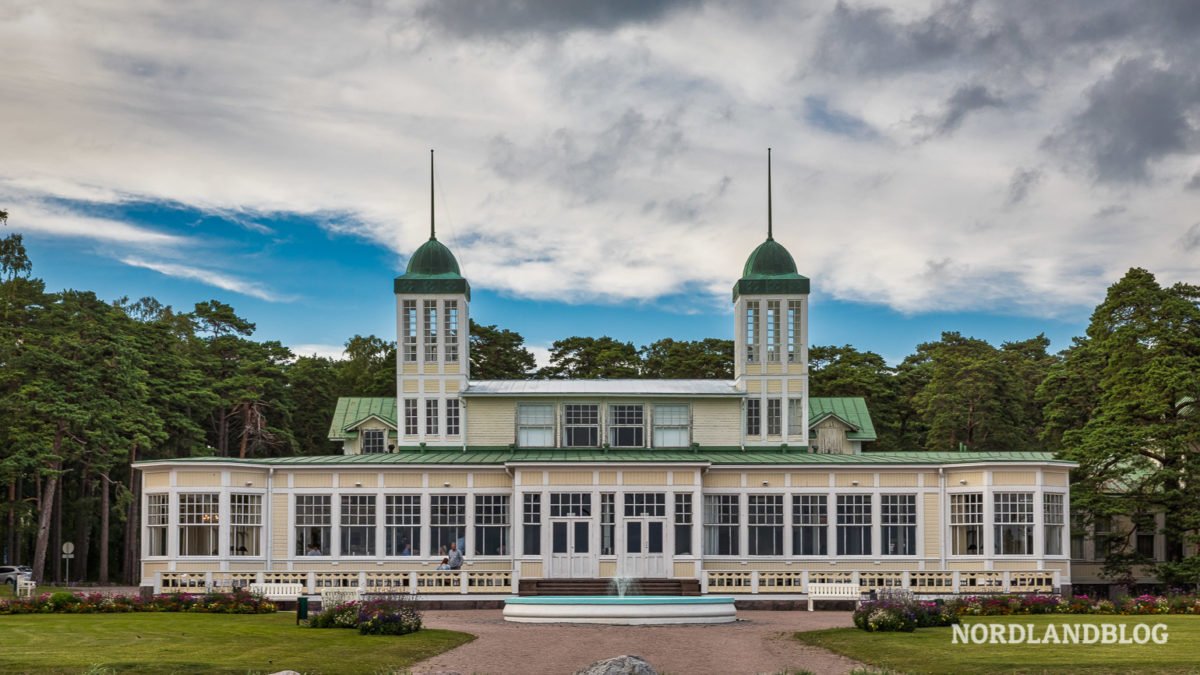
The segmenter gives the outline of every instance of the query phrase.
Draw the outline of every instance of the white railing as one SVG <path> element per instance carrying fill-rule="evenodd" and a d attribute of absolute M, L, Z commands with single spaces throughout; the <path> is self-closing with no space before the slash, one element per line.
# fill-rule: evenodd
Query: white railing
<path fill-rule="evenodd" d="M 779 571 L 705 570 L 701 582 L 703 593 L 796 594 L 809 594 L 814 584 L 833 584 L 852 585 L 862 593 L 892 589 L 901 589 L 925 595 L 1024 593 L 1053 593 L 1060 587 L 1060 575 L 1056 571 Z"/>

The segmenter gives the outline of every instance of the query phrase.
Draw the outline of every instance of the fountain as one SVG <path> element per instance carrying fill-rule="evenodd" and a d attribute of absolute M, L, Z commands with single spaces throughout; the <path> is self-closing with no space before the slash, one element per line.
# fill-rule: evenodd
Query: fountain
<path fill-rule="evenodd" d="M 539 596 L 510 598 L 506 600 L 503 614 L 506 621 L 530 623 L 580 623 L 626 625 L 727 623 L 737 620 L 733 597 L 727 596 L 650 596 L 637 594 L 639 584 L 635 578 L 618 577 L 609 582 L 610 595 L 576 596 Z"/>

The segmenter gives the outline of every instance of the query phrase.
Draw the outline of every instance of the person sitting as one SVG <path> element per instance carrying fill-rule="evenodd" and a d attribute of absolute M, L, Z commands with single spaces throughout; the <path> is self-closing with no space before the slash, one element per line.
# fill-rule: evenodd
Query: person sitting
<path fill-rule="evenodd" d="M 307 547 L 306 556 L 318 556 L 322 555 L 320 548 L 314 542 Z"/>
<path fill-rule="evenodd" d="M 411 543 L 404 541 L 402 547 L 400 554 L 402 556 L 409 556 L 413 555 Z"/>
<path fill-rule="evenodd" d="M 436 568 L 436 570 L 451 570 L 449 558 L 443 558 L 441 563 Z"/>

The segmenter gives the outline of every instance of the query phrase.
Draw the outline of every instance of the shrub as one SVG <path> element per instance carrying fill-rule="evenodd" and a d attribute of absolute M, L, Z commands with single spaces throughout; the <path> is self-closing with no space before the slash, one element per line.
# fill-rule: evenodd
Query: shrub
<path fill-rule="evenodd" d="M 313 615 L 309 618 L 308 626 L 312 628 L 356 628 L 358 624 L 359 603 L 352 601 L 338 604 Z"/>
<path fill-rule="evenodd" d="M 136 596 L 106 595 L 98 593 L 84 594 L 61 592 L 41 595 L 35 598 L 17 598 L 9 600 L 0 600 L 0 614 L 61 613 L 181 612 L 192 612 L 238 614 L 272 613 L 276 611 L 275 605 L 262 597 L 251 594 L 244 590 L 238 590 L 231 593 L 209 593 L 201 596 L 184 593 L 156 595 L 146 600 Z"/>
<path fill-rule="evenodd" d="M 1092 599 L 1085 595 L 1063 598 L 1056 595 L 1027 595 L 963 596 L 946 601 L 946 607 L 958 616 L 983 616 L 1041 614 L 1111 614 L 1134 615 L 1157 614 L 1200 614 L 1200 595 L 1172 595 L 1166 596 L 1146 595 L 1122 598 L 1115 602 L 1105 599 Z"/>
<path fill-rule="evenodd" d="M 355 602 L 342 603 L 315 614 L 309 619 L 308 626 L 314 628 L 357 628 L 360 633 L 366 635 L 402 635 L 419 631 L 422 626 L 422 616 L 413 599 L 407 596 L 400 596 Z"/>
<path fill-rule="evenodd" d="M 914 601 L 894 600 L 887 599 L 862 602 L 853 614 L 854 623 L 858 627 L 869 632 L 886 632 L 891 631 L 912 632 L 917 626 L 917 612 Z"/>

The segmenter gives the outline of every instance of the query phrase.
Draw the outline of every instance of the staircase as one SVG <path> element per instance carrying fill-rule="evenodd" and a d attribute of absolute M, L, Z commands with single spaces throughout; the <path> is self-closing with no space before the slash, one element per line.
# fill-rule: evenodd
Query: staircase
<path fill-rule="evenodd" d="M 594 596 L 617 595 L 612 587 L 612 579 L 521 579 L 519 583 L 519 596 Z M 627 595 L 681 596 L 700 596 L 700 581 L 695 579 L 642 578 L 631 581 Z"/>

